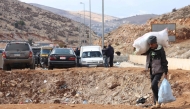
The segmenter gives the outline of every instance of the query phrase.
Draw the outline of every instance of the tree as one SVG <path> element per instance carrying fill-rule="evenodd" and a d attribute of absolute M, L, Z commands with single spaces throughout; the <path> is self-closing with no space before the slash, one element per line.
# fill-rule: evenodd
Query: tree
<path fill-rule="evenodd" d="M 176 12 L 177 11 L 175 7 L 173 10 L 172 8 L 172 12 Z"/>
<path fill-rule="evenodd" d="M 23 21 L 21 21 L 19 22 L 21 26 L 25 25 L 25 22 Z"/>
<path fill-rule="evenodd" d="M 33 39 L 28 39 L 28 43 L 30 44 L 31 47 L 33 44 Z"/>

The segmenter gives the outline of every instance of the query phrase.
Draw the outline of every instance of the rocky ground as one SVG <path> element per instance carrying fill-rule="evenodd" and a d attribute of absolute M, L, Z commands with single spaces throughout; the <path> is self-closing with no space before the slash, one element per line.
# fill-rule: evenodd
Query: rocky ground
<path fill-rule="evenodd" d="M 152 96 L 150 86 L 149 73 L 142 68 L 135 67 L 125 68 L 113 67 L 115 68 L 80 68 L 58 69 L 51 71 L 44 69 L 37 68 L 36 70 L 13 70 L 10 72 L 0 71 L 0 104 L 1 102 L 0 109 L 28 109 L 32 108 L 39 109 L 48 109 L 75 108 L 80 109 L 85 108 L 85 109 L 89 108 L 98 109 L 96 108 L 105 109 L 112 108 L 116 109 L 121 108 L 139 109 L 145 106 L 149 106 L 152 102 Z M 188 80 L 190 73 L 189 71 L 177 70 L 169 70 L 169 81 L 172 87 L 174 95 L 177 99 L 175 102 L 162 105 L 166 109 L 179 109 L 190 108 L 190 100 L 188 100 L 190 87 L 190 84 Z M 136 105 L 136 100 L 141 97 L 143 97 L 147 99 L 145 104 L 141 105 Z"/>

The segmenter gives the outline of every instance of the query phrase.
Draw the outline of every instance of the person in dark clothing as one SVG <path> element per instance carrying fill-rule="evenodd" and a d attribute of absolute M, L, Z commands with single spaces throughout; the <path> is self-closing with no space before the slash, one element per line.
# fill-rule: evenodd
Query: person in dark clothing
<path fill-rule="evenodd" d="M 159 87 L 158 89 L 158 84 L 163 74 L 164 74 L 164 75 L 167 80 L 168 66 L 168 61 L 167 61 L 164 49 L 162 46 L 157 44 L 157 40 L 156 36 L 150 36 L 147 41 L 150 47 L 148 51 L 145 53 L 143 54 L 147 55 L 146 64 L 146 68 L 147 70 L 150 69 L 151 84 L 152 92 L 153 90 L 154 101 L 154 105 L 152 107 L 153 109 L 156 108 L 160 108 L 161 106 L 162 105 L 158 103 L 158 93 Z"/>
<path fill-rule="evenodd" d="M 104 46 L 104 49 L 103 47 L 102 51 L 104 62 L 104 67 L 109 67 L 107 54 L 106 46 Z"/>
<path fill-rule="evenodd" d="M 79 58 L 78 58 L 80 55 L 80 51 L 77 47 L 75 50 L 75 53 L 77 57 L 77 66 L 79 66 Z"/>
<path fill-rule="evenodd" d="M 113 63 L 114 55 L 114 49 L 111 45 L 111 42 L 108 46 L 107 50 L 106 48 L 107 53 L 107 57 L 109 57 L 109 63 L 110 67 L 113 67 Z"/>
<path fill-rule="evenodd" d="M 80 51 L 77 47 L 75 51 L 76 56 L 80 56 Z"/>

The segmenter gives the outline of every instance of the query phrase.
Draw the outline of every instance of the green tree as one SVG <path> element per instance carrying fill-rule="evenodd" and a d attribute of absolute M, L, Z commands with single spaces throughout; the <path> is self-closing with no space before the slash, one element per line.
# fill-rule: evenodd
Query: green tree
<path fill-rule="evenodd" d="M 24 24 L 25 26 L 25 22 L 24 21 L 20 21 L 19 24 L 23 26 Z"/>
<path fill-rule="evenodd" d="M 28 39 L 28 43 L 30 44 L 31 47 L 33 44 L 33 39 Z"/>

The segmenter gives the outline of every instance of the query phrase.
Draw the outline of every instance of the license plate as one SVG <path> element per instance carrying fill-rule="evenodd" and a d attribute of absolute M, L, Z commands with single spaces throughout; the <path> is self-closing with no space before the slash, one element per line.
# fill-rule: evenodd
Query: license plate
<path fill-rule="evenodd" d="M 97 67 L 97 65 L 89 65 L 89 67 Z"/>
<path fill-rule="evenodd" d="M 66 57 L 60 57 L 60 59 L 66 59 Z"/>
<path fill-rule="evenodd" d="M 14 54 L 14 56 L 20 56 L 20 54 Z"/>

